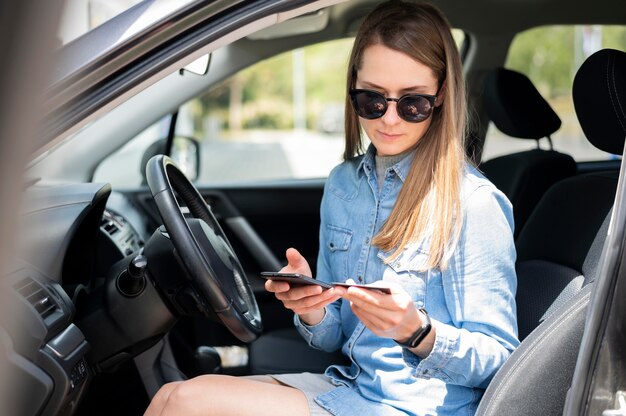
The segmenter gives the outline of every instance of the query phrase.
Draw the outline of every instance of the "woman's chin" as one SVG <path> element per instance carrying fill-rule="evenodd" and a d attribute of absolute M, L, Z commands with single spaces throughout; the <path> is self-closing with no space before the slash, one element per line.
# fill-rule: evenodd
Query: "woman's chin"
<path fill-rule="evenodd" d="M 376 148 L 378 156 L 391 156 L 400 154 L 407 150 L 408 150 L 409 146 L 404 146 L 400 143 L 375 143 L 374 146 Z"/>

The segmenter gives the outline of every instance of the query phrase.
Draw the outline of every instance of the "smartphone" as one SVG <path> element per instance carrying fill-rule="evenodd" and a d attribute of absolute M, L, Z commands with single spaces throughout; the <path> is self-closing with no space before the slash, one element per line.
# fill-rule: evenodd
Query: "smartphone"
<path fill-rule="evenodd" d="M 372 290 L 376 290 L 386 294 L 391 294 L 391 292 L 390 288 L 381 286 L 372 285 L 358 284 L 354 284 L 338 282 L 332 282 L 333 287 L 334 286 L 339 286 L 348 288 L 349 287 L 357 287 Z"/>
<path fill-rule="evenodd" d="M 326 289 L 334 287 L 332 285 L 312 278 L 301 274 L 293 273 L 267 272 L 262 272 L 260 276 L 268 280 L 281 281 L 287 282 L 291 284 L 298 285 L 317 285 L 322 287 Z"/>

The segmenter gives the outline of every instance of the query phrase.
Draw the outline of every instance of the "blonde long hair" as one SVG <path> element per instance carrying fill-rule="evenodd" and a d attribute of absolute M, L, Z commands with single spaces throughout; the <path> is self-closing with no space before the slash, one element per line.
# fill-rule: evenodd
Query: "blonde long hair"
<path fill-rule="evenodd" d="M 354 88 L 358 71 L 362 64 L 363 51 L 369 46 L 379 44 L 406 54 L 432 69 L 439 83 L 443 103 L 434 110 L 430 127 L 417 144 L 415 155 L 408 175 L 389 218 L 372 242 L 383 251 L 395 250 L 387 260 L 389 262 L 398 257 L 407 244 L 429 241 L 429 256 L 424 268 L 439 267 L 445 269 L 459 237 L 462 220 L 460 197 L 461 178 L 466 161 L 464 146 L 466 115 L 466 98 L 460 57 L 451 33 L 450 25 L 439 9 L 429 4 L 417 4 L 398 1 L 390 1 L 380 5 L 367 15 L 357 33 L 348 66 L 347 89 Z M 348 96 L 345 103 L 346 142 L 344 160 L 350 160 L 363 153 L 364 149 L 358 117 L 352 107 Z"/>

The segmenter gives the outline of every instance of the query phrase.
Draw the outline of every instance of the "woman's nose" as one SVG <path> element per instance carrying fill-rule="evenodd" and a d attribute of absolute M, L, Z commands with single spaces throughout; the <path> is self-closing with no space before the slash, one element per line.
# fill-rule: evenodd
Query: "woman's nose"
<path fill-rule="evenodd" d="M 390 125 L 394 125 L 400 122 L 401 120 L 397 112 L 397 102 L 391 101 L 388 102 L 388 107 L 384 115 L 383 114 L 382 120 L 385 124 Z"/>

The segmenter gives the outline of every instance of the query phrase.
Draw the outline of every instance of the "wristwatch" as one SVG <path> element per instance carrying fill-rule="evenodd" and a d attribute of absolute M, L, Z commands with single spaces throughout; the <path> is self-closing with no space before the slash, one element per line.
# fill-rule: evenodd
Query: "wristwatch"
<path fill-rule="evenodd" d="M 419 308 L 417 312 L 421 312 L 422 320 L 422 324 L 413 334 L 407 341 L 404 342 L 394 341 L 398 344 L 409 349 L 416 348 L 430 332 L 432 327 L 430 319 L 427 312 L 424 308 Z"/>

